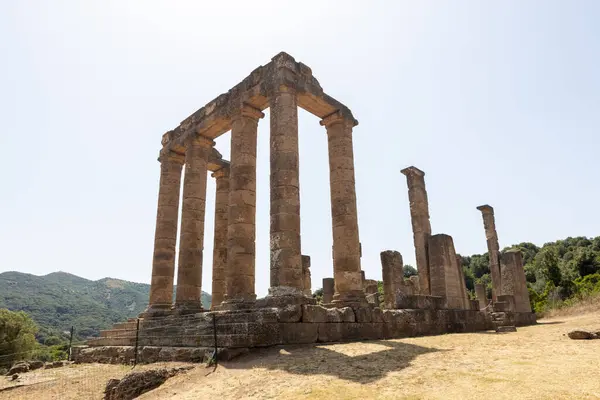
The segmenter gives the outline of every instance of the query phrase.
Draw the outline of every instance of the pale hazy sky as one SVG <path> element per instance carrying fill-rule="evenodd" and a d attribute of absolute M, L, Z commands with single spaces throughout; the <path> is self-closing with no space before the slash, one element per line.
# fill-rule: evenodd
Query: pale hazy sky
<path fill-rule="evenodd" d="M 405 176 L 399 170 L 412 164 L 425 171 L 433 232 L 453 235 L 457 251 L 465 255 L 487 251 L 482 221 L 475 207 L 486 202 L 494 206 L 501 247 L 523 241 L 542 243 L 570 236 L 600 236 L 600 156 L 600 2 L 594 1 L 241 1 L 16 1 L 0 3 L 0 194 L 0 272 L 11 270 L 40 274 L 61 270 L 95 280 L 106 276 L 149 283 L 159 177 L 158 151 L 162 134 L 284 50 L 310 67 L 326 92 L 348 106 L 361 123 L 353 130 L 360 234 L 363 251 L 362 266 L 369 278 L 381 278 L 379 252 L 386 249 L 399 250 L 407 263 L 415 264 Z M 313 289 L 321 286 L 322 277 L 332 276 L 330 204 L 326 133 L 316 117 L 300 111 L 302 251 L 312 257 Z M 258 295 L 265 295 L 269 284 L 269 113 L 259 124 L 256 289 Z M 211 291 L 214 198 L 215 182 L 209 176 L 203 278 L 203 290 Z M 229 158 L 228 133 L 217 140 L 217 148 Z"/>

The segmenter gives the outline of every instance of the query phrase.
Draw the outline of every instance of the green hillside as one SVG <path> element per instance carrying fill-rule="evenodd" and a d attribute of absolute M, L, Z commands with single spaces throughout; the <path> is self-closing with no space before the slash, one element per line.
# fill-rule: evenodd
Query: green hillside
<path fill-rule="evenodd" d="M 150 285 L 109 278 L 93 281 L 63 272 L 58 272 L 40 276 L 11 271 L 0 274 L 0 308 L 27 312 L 41 328 L 38 340 L 44 342 L 44 336 L 55 335 L 67 331 L 74 325 L 77 339 L 83 339 L 90 336 L 97 336 L 100 330 L 108 328 L 115 322 L 122 322 L 137 315 L 144 310 L 147 305 Z M 203 291 L 202 300 L 204 307 L 210 307 L 211 296 Z"/>

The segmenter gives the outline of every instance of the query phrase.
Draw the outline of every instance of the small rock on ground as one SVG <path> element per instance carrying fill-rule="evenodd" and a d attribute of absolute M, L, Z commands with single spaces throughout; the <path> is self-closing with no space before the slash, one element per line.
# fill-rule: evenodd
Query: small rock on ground
<path fill-rule="evenodd" d="M 598 334 L 597 333 L 581 330 L 575 330 L 568 333 L 568 337 L 571 339 L 578 340 L 582 340 L 595 339 L 599 338 Z"/>

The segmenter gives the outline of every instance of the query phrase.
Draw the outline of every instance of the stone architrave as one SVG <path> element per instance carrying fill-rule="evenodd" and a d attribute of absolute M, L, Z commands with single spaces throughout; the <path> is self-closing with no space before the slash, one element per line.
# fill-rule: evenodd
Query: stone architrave
<path fill-rule="evenodd" d="M 207 173 L 207 165 L 214 142 L 208 138 L 197 136 L 190 138 L 187 144 L 185 160 L 185 168 L 182 207 L 178 267 L 178 277 L 175 304 L 175 308 L 183 312 L 196 312 L 202 310 L 201 297 L 203 247 L 206 197 Z"/>
<path fill-rule="evenodd" d="M 211 305 L 213 309 L 221 304 L 224 299 L 226 291 L 227 248 L 228 214 L 229 188 L 229 167 L 223 167 L 212 174 L 216 182 L 215 209 L 214 235 L 213 256 L 212 296 Z"/>
<path fill-rule="evenodd" d="M 428 248 L 429 254 L 430 277 L 431 287 L 431 295 L 445 297 L 448 309 L 464 309 L 464 299 L 460 288 L 461 284 L 460 278 L 458 272 L 457 259 L 452 237 L 444 234 L 430 235 Z"/>
<path fill-rule="evenodd" d="M 322 303 L 325 304 L 329 304 L 333 301 L 333 297 L 335 289 L 335 285 L 334 278 L 323 278 L 323 296 Z"/>
<path fill-rule="evenodd" d="M 351 305 L 366 304 L 365 293 L 362 287 L 360 252 L 355 185 L 354 163 L 352 133 L 352 129 L 358 122 L 338 111 L 322 119 L 321 124 L 327 129 L 329 160 L 333 242 L 333 255 L 335 290 L 333 302 L 337 305 Z"/>
<path fill-rule="evenodd" d="M 382 274 L 384 297 L 384 308 L 391 309 L 395 308 L 396 302 L 396 293 L 401 290 L 403 282 L 398 280 L 397 273 L 398 275 L 398 270 L 402 271 L 402 256 L 398 251 L 387 250 L 380 253 L 380 257 L 382 266 Z M 402 275 L 400 275 L 400 279 L 402 279 Z"/>
<path fill-rule="evenodd" d="M 492 283 L 492 297 L 493 301 L 496 301 L 496 296 L 502 294 L 502 285 L 500 269 L 500 254 L 498 238 L 495 225 L 494 211 L 493 207 L 486 205 L 481 205 L 476 208 L 481 211 L 483 219 L 489 258 L 489 266 Z"/>
<path fill-rule="evenodd" d="M 310 256 L 302 255 L 301 259 L 302 259 L 303 284 L 303 292 L 305 296 L 312 296 L 311 273 L 310 269 L 311 265 L 311 260 Z"/>
<path fill-rule="evenodd" d="M 514 297 L 515 307 L 515 311 L 520 312 L 531 312 L 531 308 L 528 290 L 527 289 L 526 281 L 521 252 L 517 249 L 513 249 L 505 252 L 501 257 L 501 274 L 503 295 L 511 295 Z"/>
<path fill-rule="evenodd" d="M 298 123 L 298 103 L 296 90 L 292 84 L 276 84 L 269 101 L 270 109 L 270 284 L 269 295 L 274 296 L 285 295 L 302 296 L 303 281 L 301 251 L 300 222 Z M 278 72 L 285 75 L 287 57 L 280 55 L 273 59 Z"/>
<path fill-rule="evenodd" d="M 221 306 L 225 309 L 253 307 L 256 299 L 255 288 L 255 248 L 256 226 L 255 222 L 256 212 L 256 160 L 258 119 L 265 117 L 262 112 L 248 105 L 243 105 L 238 113 L 233 117 L 231 135 L 230 185 L 228 209 L 226 292 L 225 298 Z"/>
<path fill-rule="evenodd" d="M 461 295 L 463 299 L 463 305 L 464 309 L 470 309 L 471 305 L 470 306 L 470 301 L 466 286 L 466 282 L 464 272 L 462 265 L 462 256 L 456 255 L 457 264 L 458 272 L 460 283 L 460 287 Z"/>
<path fill-rule="evenodd" d="M 488 303 L 485 285 L 481 283 L 477 283 L 473 286 L 475 286 L 475 291 L 478 302 L 479 300 L 479 305 L 480 309 L 483 309 L 487 307 Z"/>
<path fill-rule="evenodd" d="M 178 222 L 178 214 L 182 167 L 184 162 L 184 156 L 173 152 L 165 152 L 160 155 L 159 159 L 161 167 L 156 223 L 149 303 L 147 313 L 160 310 L 167 310 L 171 308 L 173 296 L 173 287 L 175 264 L 175 258 Z"/>
<path fill-rule="evenodd" d="M 431 229 L 427 195 L 424 178 L 425 173 L 413 166 L 401 170 L 401 173 L 405 175 L 407 180 L 411 219 L 415 251 L 417 269 L 419 277 L 420 294 L 427 295 L 431 294 L 430 283 L 430 268 L 428 258 L 428 242 L 431 235 Z"/>

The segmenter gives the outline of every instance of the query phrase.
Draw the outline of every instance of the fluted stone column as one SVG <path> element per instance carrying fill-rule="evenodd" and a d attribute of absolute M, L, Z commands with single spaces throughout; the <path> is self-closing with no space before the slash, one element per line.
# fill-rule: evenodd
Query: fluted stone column
<path fill-rule="evenodd" d="M 298 108 L 296 90 L 292 86 L 279 85 L 271 97 L 270 102 L 270 284 L 269 295 L 274 296 L 288 295 L 297 296 L 302 296 L 303 280 L 301 255 L 300 222 L 299 169 L 298 134 Z"/>
<path fill-rule="evenodd" d="M 311 273 L 310 269 L 311 265 L 311 261 L 310 256 L 302 255 L 302 261 L 303 283 L 303 292 L 305 296 L 312 296 Z"/>
<path fill-rule="evenodd" d="M 229 181 L 230 185 L 228 213 L 226 295 L 221 307 L 226 309 L 251 307 L 256 300 L 255 287 L 255 250 L 256 184 L 256 168 L 257 134 L 258 120 L 265 116 L 261 111 L 245 104 L 232 120 L 231 143 L 230 176 Z"/>
<path fill-rule="evenodd" d="M 207 174 L 208 161 L 214 142 L 210 139 L 196 135 L 187 142 L 185 161 L 185 167 L 180 235 L 178 267 L 178 277 L 176 293 L 175 308 L 183 312 L 193 312 L 202 310 L 201 297 L 203 249 L 206 196 Z"/>
<path fill-rule="evenodd" d="M 223 167 L 212 174 L 216 181 L 215 210 L 214 235 L 213 256 L 212 297 L 211 309 L 219 306 L 224 299 L 226 287 L 227 249 L 228 213 L 229 191 L 229 167 Z"/>
<path fill-rule="evenodd" d="M 335 290 L 335 285 L 334 278 L 323 278 L 323 298 L 322 300 L 323 304 L 328 304 L 332 302 Z"/>
<path fill-rule="evenodd" d="M 327 129 L 329 158 L 331 203 L 333 235 L 333 255 L 335 290 L 333 302 L 339 305 L 365 304 L 366 300 L 362 285 L 358 228 L 352 133 L 352 129 L 358 121 L 348 119 L 339 111 L 324 118 L 320 123 Z"/>
<path fill-rule="evenodd" d="M 420 294 L 425 295 L 431 294 L 430 281 L 430 268 L 428 258 L 428 242 L 431 235 L 431 229 L 427 195 L 424 178 L 425 173 L 417 168 L 412 166 L 401 170 L 401 173 L 405 175 L 407 180 L 411 219 L 417 268 L 420 286 L 419 290 Z"/>
<path fill-rule="evenodd" d="M 176 239 L 178 223 L 178 214 L 182 166 L 184 162 L 184 156 L 171 152 L 160 156 L 161 169 L 157 213 L 154 246 L 151 283 L 149 301 L 148 314 L 160 310 L 167 310 L 171 308 L 173 296 L 173 287 L 175 263 Z"/>
<path fill-rule="evenodd" d="M 479 305 L 480 309 L 485 309 L 488 304 L 488 302 L 486 292 L 485 284 L 479 283 L 477 283 L 473 286 L 475 286 L 475 291 L 476 297 L 479 302 Z"/>
<path fill-rule="evenodd" d="M 488 205 L 483 205 L 476 208 L 481 211 L 483 219 L 489 257 L 489 266 L 492 283 L 492 297 L 493 301 L 496 301 L 496 296 L 502 294 L 502 286 L 500 266 L 500 253 L 498 239 L 495 224 L 494 211 L 492 207 Z"/>

